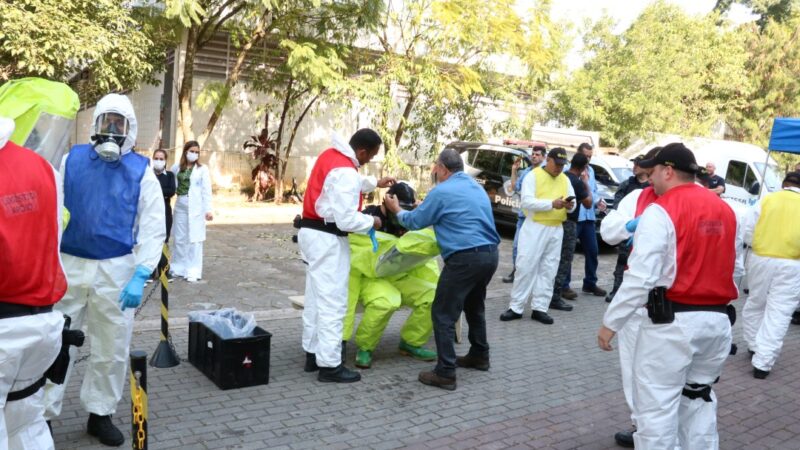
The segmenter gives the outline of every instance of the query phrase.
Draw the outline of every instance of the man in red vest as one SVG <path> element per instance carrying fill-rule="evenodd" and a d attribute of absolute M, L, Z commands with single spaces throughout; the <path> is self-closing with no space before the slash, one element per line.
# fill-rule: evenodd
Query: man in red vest
<path fill-rule="evenodd" d="M 713 449 L 720 447 L 716 426 L 716 397 L 710 387 L 720 375 L 731 345 L 731 327 L 727 304 L 738 296 L 733 276 L 736 253 L 737 225 L 735 215 L 729 206 L 711 192 L 693 183 L 699 168 L 691 151 L 682 144 L 674 143 L 666 146 L 648 160 L 641 161 L 640 167 L 654 169 L 650 179 L 659 198 L 643 212 L 635 229 L 633 249 L 621 287 L 605 314 L 602 326 L 598 333 L 598 343 L 601 349 L 610 351 L 612 338 L 641 307 L 647 305 L 648 318 L 642 321 L 633 360 L 633 399 L 637 430 L 633 437 L 637 449 L 671 449 L 675 447 Z"/>
<path fill-rule="evenodd" d="M 0 117 L 0 448 L 53 448 L 53 442 L 44 418 L 43 390 L 44 374 L 59 354 L 64 323 L 63 315 L 53 311 L 53 305 L 61 299 L 68 287 L 59 256 L 62 199 L 58 174 L 46 160 L 30 150 L 8 141 L 15 127 L 12 120 Z"/>
<path fill-rule="evenodd" d="M 318 380 L 324 382 L 355 382 L 360 380 L 360 374 L 343 366 L 342 357 L 343 320 L 347 310 L 348 290 L 348 276 L 350 269 L 350 249 L 347 237 L 349 232 L 372 233 L 382 225 L 379 218 L 361 213 L 362 192 L 369 192 L 378 187 L 387 187 L 394 183 L 394 178 L 386 177 L 376 182 L 375 177 L 362 177 L 357 171 L 359 167 L 369 162 L 378 152 L 382 143 L 380 136 L 372 129 L 361 129 L 351 137 L 349 143 L 334 135 L 333 146 L 320 154 L 311 172 L 304 198 L 303 212 L 298 235 L 298 241 L 303 259 L 307 264 L 302 343 L 306 354 L 305 372 L 319 371 Z"/>

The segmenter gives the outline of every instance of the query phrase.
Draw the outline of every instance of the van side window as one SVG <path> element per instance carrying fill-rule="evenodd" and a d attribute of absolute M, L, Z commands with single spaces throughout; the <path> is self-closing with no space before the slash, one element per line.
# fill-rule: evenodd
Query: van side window
<path fill-rule="evenodd" d="M 526 159 L 521 156 L 511 153 L 503 153 L 500 163 L 500 167 L 499 174 L 504 178 L 511 178 L 511 167 L 516 159 L 521 159 L 521 162 L 518 171 L 520 171 L 528 167 L 529 163 Z"/>
<path fill-rule="evenodd" d="M 479 170 L 496 174 L 498 169 L 500 153 L 492 151 L 482 150 L 478 150 L 477 155 L 471 165 L 473 167 Z"/>
<path fill-rule="evenodd" d="M 725 179 L 726 184 L 739 187 L 743 187 L 744 185 L 745 176 L 747 169 L 747 164 L 739 161 L 731 160 L 729 162 L 726 174 Z"/>
<path fill-rule="evenodd" d="M 744 188 L 749 190 L 750 189 L 757 183 L 757 179 L 752 167 L 748 166 L 747 165 L 747 170 L 745 176 L 744 184 Z"/>
<path fill-rule="evenodd" d="M 470 148 L 467 152 L 467 157 L 465 161 L 466 164 L 471 165 L 475 158 L 476 153 L 477 155 L 478 149 L 476 148 Z"/>

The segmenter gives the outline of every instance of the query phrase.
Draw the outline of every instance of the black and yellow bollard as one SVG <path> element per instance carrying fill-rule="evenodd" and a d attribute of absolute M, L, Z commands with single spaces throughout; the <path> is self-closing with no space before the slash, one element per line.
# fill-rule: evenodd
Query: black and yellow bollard
<path fill-rule="evenodd" d="M 163 245 L 162 256 L 157 269 L 159 275 L 158 280 L 161 285 L 161 338 L 159 343 L 150 360 L 150 365 L 157 368 L 167 368 L 179 365 L 180 361 L 171 342 L 169 331 L 168 319 L 169 299 L 167 274 L 169 270 L 169 253 L 167 244 Z"/>
<path fill-rule="evenodd" d="M 131 433 L 132 447 L 135 450 L 147 450 L 147 431 L 148 409 L 147 384 L 147 357 L 146 352 L 135 350 L 130 352 L 130 381 L 131 401 L 132 423 L 132 435 Z"/>

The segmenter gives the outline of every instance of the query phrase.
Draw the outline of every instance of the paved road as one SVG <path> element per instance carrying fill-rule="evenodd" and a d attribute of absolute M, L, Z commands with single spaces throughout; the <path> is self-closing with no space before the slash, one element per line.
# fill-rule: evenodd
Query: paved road
<path fill-rule="evenodd" d="M 191 285 L 177 280 L 171 287 L 174 342 L 181 358 L 187 355 L 186 311 L 207 307 L 232 306 L 256 313 L 260 325 L 272 333 L 270 384 L 244 389 L 222 391 L 186 361 L 171 369 L 149 370 L 150 448 L 236 448 L 321 448 L 494 448 L 599 449 L 614 448 L 613 432 L 627 427 L 629 419 L 620 385 L 618 355 L 599 351 L 594 340 L 606 304 L 600 298 L 580 295 L 572 312 L 551 312 L 557 323 L 547 327 L 527 318 L 504 324 L 496 318 L 507 308 L 510 286 L 499 281 L 510 269 L 510 238 L 502 241 L 500 266 L 491 285 L 486 307 L 492 363 L 490 372 L 459 370 L 457 391 L 448 392 L 417 383 L 417 373 L 432 366 L 397 355 L 398 333 L 407 312 L 397 312 L 376 352 L 373 369 L 363 371 L 363 382 L 343 386 L 318 383 L 313 375 L 302 373 L 303 354 L 300 345 L 301 324 L 299 312 L 290 308 L 289 296 L 303 295 L 303 267 L 290 240 L 292 229 L 287 225 L 218 225 L 209 227 L 204 284 Z M 800 449 L 800 377 L 800 327 L 792 326 L 779 362 L 767 381 L 753 380 L 746 351 L 730 358 L 718 386 L 720 429 L 723 449 Z M 57 448 L 103 449 L 84 434 L 86 414 L 79 409 L 78 384 L 86 363 L 80 363 L 70 384 L 62 416 L 53 422 Z M 138 315 L 132 347 L 152 353 L 158 341 L 158 299 L 151 300 Z M 609 286 L 616 254 L 606 249 L 600 264 L 601 287 Z M 129 399 L 127 393 L 114 420 L 119 425 L 130 424 Z M 576 256 L 572 286 L 579 286 L 583 266 L 581 254 Z M 456 352 L 465 354 L 468 344 L 459 344 Z M 735 340 L 741 341 L 739 324 L 735 326 Z M 351 348 L 348 357 L 351 366 L 355 351 Z"/>

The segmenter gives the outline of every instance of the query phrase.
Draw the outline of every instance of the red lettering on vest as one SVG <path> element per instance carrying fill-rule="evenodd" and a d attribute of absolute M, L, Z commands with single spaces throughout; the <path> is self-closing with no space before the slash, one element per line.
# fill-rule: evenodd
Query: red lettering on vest
<path fill-rule="evenodd" d="M 677 303 L 700 305 L 724 305 L 739 296 L 733 280 L 733 272 L 736 255 L 735 243 L 736 223 L 735 215 L 730 207 L 710 191 L 694 184 L 686 184 L 670 189 L 656 201 L 668 214 L 674 226 L 676 234 L 676 279 L 667 292 L 667 297 Z"/>
<path fill-rule="evenodd" d="M 19 304 L 31 306 L 49 306 L 61 299 L 66 291 L 67 283 L 60 261 L 58 242 L 57 192 L 53 170 L 49 163 L 32 151 L 9 142 L 0 151 L 0 275 L 0 302 Z"/>
<path fill-rule="evenodd" d="M 334 148 L 329 148 L 321 153 L 314 165 L 311 172 L 304 197 L 302 218 L 321 220 L 316 211 L 316 203 L 322 191 L 326 177 L 333 170 L 337 168 L 351 168 L 356 169 L 356 166 L 351 159 Z M 360 212 L 362 205 L 363 197 L 359 195 L 359 204 L 358 209 Z"/>

